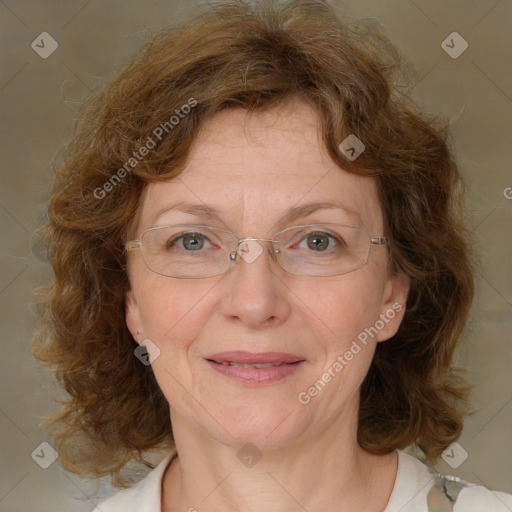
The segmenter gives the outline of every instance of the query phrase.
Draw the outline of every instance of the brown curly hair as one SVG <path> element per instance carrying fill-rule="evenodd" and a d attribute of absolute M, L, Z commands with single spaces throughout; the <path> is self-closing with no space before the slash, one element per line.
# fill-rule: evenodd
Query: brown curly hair
<path fill-rule="evenodd" d="M 463 336 L 474 292 L 474 265 L 469 234 L 463 223 L 463 181 L 449 146 L 447 122 L 423 113 L 410 98 L 410 85 L 404 84 L 404 59 L 378 27 L 366 20 L 342 20 L 331 6 L 319 0 L 261 1 L 219 1 L 184 23 L 164 28 L 134 56 L 125 70 L 82 103 L 80 127 L 58 166 L 48 209 L 49 221 L 44 228 L 55 278 L 52 285 L 38 290 L 40 326 L 33 340 L 33 356 L 54 368 L 55 375 L 68 396 L 58 413 L 48 418 L 63 468 L 84 476 L 112 475 L 114 485 L 125 485 L 121 472 L 129 460 L 145 461 L 149 451 L 174 446 L 168 405 L 149 366 L 144 366 L 132 355 L 137 345 L 127 328 L 124 315 L 125 294 L 129 289 L 124 248 L 144 187 L 152 181 L 177 177 L 186 163 L 188 153 L 204 121 L 225 108 L 242 107 L 252 112 L 270 109 L 293 97 L 309 102 L 319 114 L 324 143 L 332 159 L 348 171 L 375 178 L 386 232 L 390 237 L 390 272 L 406 274 L 411 280 L 405 315 L 396 336 L 379 345 L 361 389 L 358 440 L 363 448 L 379 455 L 413 445 L 422 449 L 429 461 L 435 461 L 449 444 L 460 436 L 464 417 L 469 414 L 469 388 L 452 364 L 454 349 Z M 338 144 L 353 133 L 366 144 L 365 151 L 353 162 L 344 156 Z M 195 105 L 175 125 L 169 121 L 181 105 Z M 150 141 L 155 142 L 144 158 L 133 158 Z M 158 126 L 166 126 L 165 136 L 156 137 Z"/>

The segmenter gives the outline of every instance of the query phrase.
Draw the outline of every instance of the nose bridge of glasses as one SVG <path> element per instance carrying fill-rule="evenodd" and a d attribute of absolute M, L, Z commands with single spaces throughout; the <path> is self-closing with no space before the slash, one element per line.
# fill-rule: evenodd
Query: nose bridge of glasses
<path fill-rule="evenodd" d="M 232 251 L 230 251 L 230 261 L 237 260 L 237 256 L 243 256 L 243 259 L 249 262 L 253 262 L 264 250 L 258 242 L 272 242 L 272 248 L 270 251 L 272 255 L 280 253 L 278 252 L 280 251 L 273 248 L 273 244 L 277 242 L 276 240 L 266 238 L 246 237 L 239 240 L 237 236 L 237 243 L 236 248 Z"/>
<path fill-rule="evenodd" d="M 271 239 L 265 238 L 246 237 L 238 240 L 237 248 L 238 246 L 239 248 L 241 244 L 245 242 L 260 242 L 258 241 L 267 242 L 278 243 L 278 241 Z"/>

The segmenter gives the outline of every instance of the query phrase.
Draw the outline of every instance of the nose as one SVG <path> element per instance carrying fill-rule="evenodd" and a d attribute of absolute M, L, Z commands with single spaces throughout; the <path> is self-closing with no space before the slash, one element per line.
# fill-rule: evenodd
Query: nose
<path fill-rule="evenodd" d="M 251 328 L 268 327 L 270 321 L 276 324 L 283 322 L 290 313 L 291 308 L 287 298 L 288 290 L 283 281 L 282 271 L 275 260 L 271 242 L 259 239 L 247 238 L 240 242 L 235 257 L 237 261 L 233 264 L 223 281 L 226 288 L 223 298 L 221 310 L 224 315 L 233 319 L 237 319 Z"/>

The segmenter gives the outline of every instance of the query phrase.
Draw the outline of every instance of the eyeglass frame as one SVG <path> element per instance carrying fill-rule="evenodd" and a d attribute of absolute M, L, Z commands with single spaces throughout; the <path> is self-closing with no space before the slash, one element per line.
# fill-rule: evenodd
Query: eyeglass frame
<path fill-rule="evenodd" d="M 236 249 L 231 252 L 228 260 L 238 262 L 240 259 L 240 243 L 247 241 L 263 241 L 275 243 L 280 243 L 277 240 L 262 238 L 247 237 L 240 239 L 237 234 L 231 231 L 213 226 L 196 224 L 171 224 L 169 225 L 151 227 L 146 230 L 140 235 L 139 240 L 134 240 L 126 241 L 124 245 L 125 251 L 131 251 L 142 248 L 142 238 L 147 232 L 170 227 L 193 227 L 211 229 L 228 233 L 234 236 L 238 241 Z M 343 275 L 359 269 L 363 267 L 368 263 L 371 247 L 371 245 L 384 245 L 389 244 L 391 240 L 389 236 L 373 237 L 364 228 L 337 223 L 315 223 L 288 227 L 274 234 L 274 237 L 288 230 L 305 227 L 322 226 L 341 226 L 360 230 L 366 233 L 370 241 L 370 247 L 368 254 L 364 263 L 357 267 L 348 271 L 326 276 L 315 276 L 304 274 L 298 274 L 288 271 L 282 267 L 279 259 L 277 256 L 281 251 L 272 245 L 272 256 L 276 255 L 275 259 L 282 270 L 292 275 L 297 275 L 305 277 L 331 277 L 337 275 Z M 150 267 L 142 254 L 143 260 L 148 269 L 158 275 L 179 279 L 198 279 L 212 277 L 225 274 L 229 271 L 231 266 L 228 267 L 225 271 L 205 276 L 170 276 L 157 272 Z"/>

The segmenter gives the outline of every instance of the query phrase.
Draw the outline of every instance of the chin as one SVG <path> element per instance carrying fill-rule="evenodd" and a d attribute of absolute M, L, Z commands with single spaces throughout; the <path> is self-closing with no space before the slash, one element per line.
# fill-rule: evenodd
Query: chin
<path fill-rule="evenodd" d="M 250 406 L 246 405 L 239 407 L 234 406 L 219 412 L 218 417 L 224 418 L 220 425 L 215 424 L 215 431 L 210 434 L 224 444 L 232 446 L 238 449 L 248 443 L 252 444 L 261 451 L 273 450 L 288 445 L 299 437 L 307 427 L 308 423 L 304 417 L 298 422 L 296 415 L 292 413 L 293 405 L 286 407 L 275 404 L 266 406 L 256 405 Z"/>

